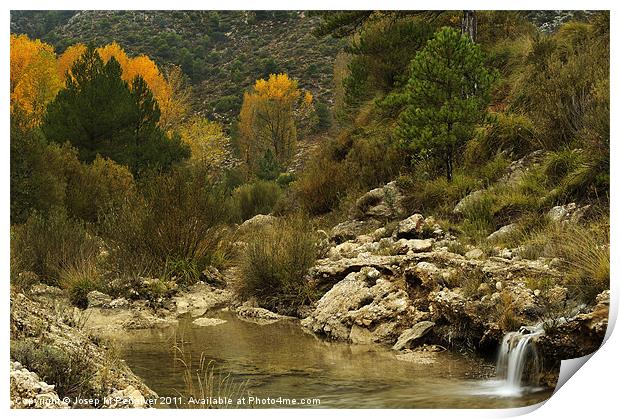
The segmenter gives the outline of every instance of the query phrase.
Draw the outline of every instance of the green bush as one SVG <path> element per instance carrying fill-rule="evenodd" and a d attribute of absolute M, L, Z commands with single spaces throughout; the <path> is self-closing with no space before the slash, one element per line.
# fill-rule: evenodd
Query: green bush
<path fill-rule="evenodd" d="M 37 274 L 43 282 L 49 285 L 57 285 L 63 270 L 83 261 L 95 259 L 100 251 L 100 240 L 88 233 L 83 222 L 71 219 L 63 209 L 54 209 L 47 214 L 33 213 L 23 225 L 17 225 L 12 228 L 11 252 L 20 262 L 20 268 L 26 271 L 31 271 Z"/>
<path fill-rule="evenodd" d="M 317 256 L 316 235 L 307 217 L 298 213 L 286 218 L 278 219 L 276 223 L 256 231 L 252 231 L 247 239 L 248 246 L 239 262 L 241 282 L 239 292 L 245 297 L 256 297 L 260 305 L 269 309 L 285 313 L 294 313 L 298 306 L 312 301 L 313 293 L 305 277 L 307 271 L 314 263 Z"/>
<path fill-rule="evenodd" d="M 41 380 L 53 385 L 60 398 L 69 397 L 91 398 L 103 396 L 93 383 L 96 373 L 91 357 L 87 353 L 84 348 L 78 347 L 72 350 L 62 349 L 30 340 L 12 340 L 10 350 L 11 359 L 19 362 L 31 371 L 35 372 Z"/>
<path fill-rule="evenodd" d="M 238 211 L 240 217 L 243 221 L 249 219 L 258 214 L 267 214 L 271 213 L 275 205 L 282 195 L 282 190 L 277 183 L 270 181 L 259 180 L 255 182 L 242 185 L 237 188 L 233 191 L 233 200 Z"/>

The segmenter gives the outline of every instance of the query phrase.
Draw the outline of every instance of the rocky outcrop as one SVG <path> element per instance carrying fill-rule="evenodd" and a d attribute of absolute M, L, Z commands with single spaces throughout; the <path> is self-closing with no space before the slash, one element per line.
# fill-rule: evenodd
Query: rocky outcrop
<path fill-rule="evenodd" d="M 227 321 L 223 319 L 202 317 L 200 318 L 194 319 L 192 323 L 198 326 L 204 327 L 215 326 L 226 323 Z"/>
<path fill-rule="evenodd" d="M 61 400 L 58 395 L 54 390 L 54 386 L 41 381 L 36 373 L 30 371 L 17 362 L 10 361 L 10 408 L 15 409 L 33 408 L 44 409 L 64 409 L 69 408 L 69 404 Z"/>

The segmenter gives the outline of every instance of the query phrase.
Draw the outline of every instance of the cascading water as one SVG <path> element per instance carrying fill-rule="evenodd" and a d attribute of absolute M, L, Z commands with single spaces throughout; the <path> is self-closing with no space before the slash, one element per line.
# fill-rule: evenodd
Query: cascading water
<path fill-rule="evenodd" d="M 497 383 L 497 393 L 506 396 L 518 395 L 529 389 L 533 389 L 537 387 L 541 368 L 540 358 L 536 347 L 535 338 L 545 333 L 542 327 L 528 328 L 523 327 L 517 332 L 511 332 L 506 334 L 503 339 L 499 352 L 496 371 Z"/>

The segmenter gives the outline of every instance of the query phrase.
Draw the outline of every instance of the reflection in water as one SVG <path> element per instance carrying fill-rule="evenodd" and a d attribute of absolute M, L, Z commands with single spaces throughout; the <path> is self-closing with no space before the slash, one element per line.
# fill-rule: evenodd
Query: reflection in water
<path fill-rule="evenodd" d="M 195 369 L 202 353 L 213 362 L 221 374 L 229 374 L 239 382 L 247 380 L 249 393 L 257 397 L 284 398 L 320 398 L 320 407 L 378 408 L 483 408 L 524 406 L 540 402 L 551 395 L 549 390 L 512 397 L 499 397 L 484 391 L 491 383 L 482 379 L 493 375 L 494 367 L 482 361 L 446 352 L 436 354 L 435 363 L 418 363 L 397 360 L 393 352 L 378 348 L 326 342 L 304 332 L 296 321 L 282 321 L 267 325 L 259 325 L 239 320 L 230 312 L 218 312 L 211 315 L 228 321 L 216 326 L 202 327 L 192 324 L 191 318 L 182 318 L 177 329 L 134 331 L 122 342 L 123 356 L 133 371 L 161 396 L 177 396 L 184 388 L 183 367 L 174 360 L 173 344 L 182 340 L 184 351 L 191 353 Z"/>

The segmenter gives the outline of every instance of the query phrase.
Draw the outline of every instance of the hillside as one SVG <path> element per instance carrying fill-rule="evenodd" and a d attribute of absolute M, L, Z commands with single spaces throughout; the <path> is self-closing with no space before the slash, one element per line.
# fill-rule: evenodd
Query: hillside
<path fill-rule="evenodd" d="M 285 72 L 300 82 L 301 87 L 311 90 L 320 102 L 332 103 L 333 97 L 332 67 L 334 58 L 343 43 L 330 37 L 316 38 L 310 33 L 321 18 L 302 12 L 202 11 L 90 11 L 70 12 L 16 11 L 11 15 L 11 32 L 23 33 L 50 43 L 60 52 L 70 45 L 79 42 L 99 46 L 115 41 L 131 54 L 145 54 L 155 59 L 158 64 L 179 64 L 195 86 L 195 110 L 215 119 L 229 121 L 239 113 L 243 91 L 252 85 L 256 79 L 277 72 Z"/>

